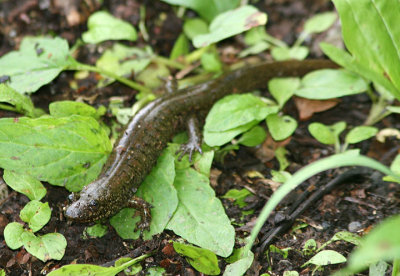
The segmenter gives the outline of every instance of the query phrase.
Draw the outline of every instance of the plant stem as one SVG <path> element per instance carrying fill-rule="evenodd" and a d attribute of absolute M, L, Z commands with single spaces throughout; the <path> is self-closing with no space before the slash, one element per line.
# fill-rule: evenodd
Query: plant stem
<path fill-rule="evenodd" d="M 156 63 L 160 63 L 170 67 L 182 70 L 183 69 L 186 67 L 185 65 L 176 61 L 172 60 L 169 59 L 161 56 L 155 56 L 153 59 Z"/>
<path fill-rule="evenodd" d="M 140 92 L 147 93 L 151 93 L 150 89 L 136 82 L 130 80 L 126 78 L 119 76 L 118 75 L 114 73 L 100 68 L 95 66 L 80 63 L 76 62 L 67 69 L 74 70 L 85 70 L 98 73 L 104 75 L 105 75 L 118 81 L 126 85 L 131 88 L 139 91 Z"/>
<path fill-rule="evenodd" d="M 400 274 L 400 259 L 394 259 L 393 261 L 392 276 L 399 276 Z"/>

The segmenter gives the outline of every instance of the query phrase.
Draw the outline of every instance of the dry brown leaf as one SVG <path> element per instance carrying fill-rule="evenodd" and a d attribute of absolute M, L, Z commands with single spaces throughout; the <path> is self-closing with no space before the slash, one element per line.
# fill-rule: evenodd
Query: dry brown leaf
<path fill-rule="evenodd" d="M 310 119 L 314 113 L 325 111 L 330 109 L 334 107 L 339 103 L 339 99 L 321 100 L 312 100 L 299 97 L 294 97 L 294 101 L 299 113 L 299 119 L 300 121 L 304 121 Z"/>

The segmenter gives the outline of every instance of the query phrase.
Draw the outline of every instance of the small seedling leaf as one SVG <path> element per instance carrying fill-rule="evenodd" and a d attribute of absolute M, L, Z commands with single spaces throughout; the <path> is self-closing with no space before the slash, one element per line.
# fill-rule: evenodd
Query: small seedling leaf
<path fill-rule="evenodd" d="M 361 237 L 356 234 L 346 231 L 343 231 L 335 233 L 331 240 L 334 241 L 345 241 L 353 244 L 357 246 L 361 244 Z"/>
<path fill-rule="evenodd" d="M 115 43 L 112 48 L 106 50 L 103 54 L 96 62 L 96 67 L 100 68 L 107 71 L 112 72 L 119 76 L 128 76 L 133 73 L 137 74 L 144 70 L 151 62 L 152 54 L 150 50 L 147 50 L 136 47 L 129 47 L 119 43 Z M 100 80 L 100 86 L 112 83 L 114 80 L 107 79 L 106 81 Z"/>
<path fill-rule="evenodd" d="M 170 59 L 172 60 L 176 59 L 181 56 L 184 56 L 189 53 L 190 47 L 188 39 L 186 35 L 182 33 L 179 36 L 176 40 L 174 44 L 172 51 L 171 49 Z"/>
<path fill-rule="evenodd" d="M 7 225 L 4 230 L 4 238 L 7 245 L 7 246 L 13 250 L 15 250 L 19 248 L 23 245 L 21 238 L 22 233 L 25 231 L 22 224 L 15 222 L 14 222 L 7 224 Z"/>
<path fill-rule="evenodd" d="M 199 18 L 192 18 L 185 20 L 183 27 L 184 34 L 190 39 L 191 39 L 192 41 L 195 36 L 208 33 L 208 24 L 203 20 Z"/>
<path fill-rule="evenodd" d="M 248 250 L 247 254 L 241 250 L 235 249 L 235 252 L 239 252 L 239 253 L 233 262 L 226 266 L 223 276 L 237 276 L 244 275 L 246 272 L 250 267 L 253 262 L 254 258 L 254 256 L 253 252 L 249 251 Z"/>
<path fill-rule="evenodd" d="M 241 209 L 249 204 L 245 202 L 245 199 L 249 196 L 253 194 L 246 189 L 237 190 L 239 189 L 231 189 L 223 196 L 220 198 L 224 198 L 233 199 L 236 205 L 238 205 Z"/>
<path fill-rule="evenodd" d="M 304 46 L 295 46 L 290 48 L 286 47 L 276 47 L 272 48 L 271 53 L 272 56 L 275 60 L 280 61 L 294 59 L 300 60 L 304 60 L 307 56 L 309 52 L 308 48 Z"/>
<path fill-rule="evenodd" d="M 250 29 L 261 25 L 265 25 L 267 21 L 267 14 L 261 12 L 253 6 L 248 5 L 244 5 L 237 9 L 228 11 L 218 15 L 211 23 L 209 27 L 209 34 L 204 34 L 198 35 L 194 37 L 193 42 L 194 46 L 198 48 L 207 46 L 213 43 L 215 43 L 227 38 L 241 33 Z"/>
<path fill-rule="evenodd" d="M 229 142 L 235 137 L 238 135 L 247 131 L 259 123 L 259 121 L 253 121 L 251 122 L 243 125 L 229 130 L 218 132 L 209 131 L 205 129 L 204 128 L 203 138 L 204 136 L 204 141 L 207 145 L 212 147 L 215 146 L 220 146 L 225 144 Z"/>
<path fill-rule="evenodd" d="M 277 114 L 270 114 L 266 119 L 266 124 L 267 122 L 268 129 L 271 135 L 274 140 L 279 141 L 283 140 L 291 136 L 297 127 L 297 121 L 293 118 L 288 115 L 281 116 Z"/>
<path fill-rule="evenodd" d="M 210 72 L 217 73 L 222 71 L 222 64 L 217 54 L 215 53 L 205 52 L 207 53 L 203 53 L 201 57 L 201 64 L 203 68 L 206 72 Z"/>
<path fill-rule="evenodd" d="M 167 226 L 168 229 L 172 230 L 177 234 L 188 241 L 201 247 L 212 251 L 218 255 L 225 257 L 230 255 L 233 249 L 235 233 L 229 219 L 226 215 L 219 199 L 215 197 L 215 193 L 209 184 L 209 179 L 202 174 L 190 168 L 182 170 L 177 170 L 174 185 L 178 192 L 179 203 L 177 209 Z"/>
<path fill-rule="evenodd" d="M 140 220 L 141 219 L 136 210 L 132 208 L 126 208 L 122 209 L 115 215 L 110 219 L 110 223 L 114 228 L 120 237 L 124 239 L 138 239 L 140 235 L 140 231 L 138 230 L 136 226 L 137 224 Z"/>
<path fill-rule="evenodd" d="M 362 78 L 355 74 L 345 70 L 327 69 L 324 69 L 315 71 L 308 74 L 302 79 L 300 88 L 294 92 L 296 96 L 311 99 L 329 99 L 351 95 L 361 93 L 366 91 L 368 87 L 368 83 Z"/>
<path fill-rule="evenodd" d="M 88 31 L 82 34 L 82 38 L 85 43 L 89 43 L 94 44 L 99 43 L 103 41 L 110 40 L 125 40 L 134 41 L 137 39 L 137 35 L 136 31 L 133 26 L 129 23 L 115 17 L 107 12 L 103 11 L 99 11 L 94 13 L 89 17 L 87 25 L 88 25 Z"/>
<path fill-rule="evenodd" d="M 14 190 L 27 196 L 31 200 L 41 200 L 45 196 L 46 192 L 45 188 L 39 180 L 28 175 L 24 174 L 18 174 L 9 170 L 4 170 L 3 178 L 6 183 Z"/>
<path fill-rule="evenodd" d="M 260 144 L 265 140 L 267 135 L 265 129 L 260 126 L 257 125 L 248 131 L 243 134 L 237 141 L 238 143 L 248 147 L 254 147 Z"/>
<path fill-rule="evenodd" d="M 345 128 L 346 126 L 345 122 L 339 122 L 333 125 L 329 126 L 327 126 L 321 123 L 311 123 L 308 128 L 308 129 L 312 136 L 320 142 L 324 144 L 332 145 L 335 144 L 336 140 L 340 134 Z"/>
<path fill-rule="evenodd" d="M 321 13 L 314 16 L 309 19 L 305 22 L 304 28 L 304 32 L 309 34 L 322 32 L 328 29 L 334 23 L 337 18 L 337 16 L 335 12 L 324 12 L 326 13 Z"/>
<path fill-rule="evenodd" d="M 51 211 L 47 201 L 46 204 L 36 200 L 32 200 L 21 210 L 20 214 L 20 218 L 25 222 L 29 224 L 29 228 L 34 232 L 35 232 L 41 229 L 50 219 L 51 215 Z"/>
<path fill-rule="evenodd" d="M 283 107 L 285 103 L 289 100 L 300 85 L 300 79 L 298 78 L 272 78 L 268 83 L 268 88 L 270 92 L 275 99 L 278 103 L 281 109 Z"/>
<path fill-rule="evenodd" d="M 103 225 L 99 223 L 96 223 L 95 225 L 88 227 L 85 228 L 84 233 L 85 236 L 93 238 L 100 238 L 104 236 L 108 231 L 107 230 L 107 226 Z"/>
<path fill-rule="evenodd" d="M 325 251 L 321 251 L 314 256 L 308 261 L 304 264 L 301 266 L 303 267 L 307 265 L 312 264 L 318 266 L 324 266 L 328 265 L 341 263 L 346 262 L 346 258 L 344 256 L 337 252 L 332 250 L 323 250 Z"/>
<path fill-rule="evenodd" d="M 348 134 L 347 134 L 345 138 L 345 142 L 349 144 L 354 144 L 368 139 L 375 136 L 378 132 L 378 129 L 374 127 L 368 126 L 359 126 L 350 130 Z"/>
<path fill-rule="evenodd" d="M 229 95 L 218 101 L 211 109 L 207 116 L 204 128 L 205 130 L 215 132 L 219 131 L 231 130 L 254 121 L 260 121 L 266 118 L 269 114 L 278 112 L 278 106 L 270 106 L 259 98 L 249 93 L 246 94 L 236 95 Z"/>
<path fill-rule="evenodd" d="M 65 250 L 67 244 L 66 240 L 62 234 L 56 233 L 52 233 L 46 234 L 42 236 L 36 236 L 31 232 L 26 231 L 22 233 L 21 237 L 24 246 L 27 251 L 34 256 L 44 262 L 52 259 L 59 260 L 64 256 Z"/>
<path fill-rule="evenodd" d="M 174 249 L 177 253 L 187 257 L 188 262 L 198 271 L 208 275 L 220 275 L 220 269 L 219 269 L 217 256 L 211 251 L 206 249 L 200 248 L 193 246 L 175 242 L 173 244 Z"/>

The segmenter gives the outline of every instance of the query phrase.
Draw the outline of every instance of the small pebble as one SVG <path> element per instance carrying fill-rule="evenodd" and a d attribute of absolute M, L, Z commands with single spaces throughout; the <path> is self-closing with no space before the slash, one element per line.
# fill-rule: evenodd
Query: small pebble
<path fill-rule="evenodd" d="M 362 228 L 362 227 L 361 223 L 357 221 L 352 221 L 354 222 L 349 223 L 348 228 L 349 231 L 354 233 L 355 232 L 356 232 Z"/>

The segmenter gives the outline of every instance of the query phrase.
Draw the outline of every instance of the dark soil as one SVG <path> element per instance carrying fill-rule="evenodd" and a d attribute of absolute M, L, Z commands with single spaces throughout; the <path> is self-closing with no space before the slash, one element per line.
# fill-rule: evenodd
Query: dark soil
<path fill-rule="evenodd" d="M 335 233 L 345 230 L 363 235 L 384 218 L 400 212 L 399 186 L 381 181 L 382 174 L 366 170 L 363 175 L 358 175 L 343 182 L 315 203 L 296 219 L 293 226 L 308 224 L 306 228 L 292 228 L 274 238 L 273 243 L 278 248 L 292 248 L 287 259 L 276 253 L 270 253 L 267 258 L 260 242 L 255 245 L 256 260 L 247 275 L 258 275 L 265 272 L 275 275 L 282 275 L 285 270 L 297 270 L 302 275 L 311 275 L 309 267 L 301 267 L 310 257 L 300 253 L 307 239 L 315 239 L 319 246 L 329 240 Z M 4 242 L 3 231 L 7 222 L 20 221 L 19 212 L 29 200 L 25 196 L 9 190 L 9 196 L 4 202 L 0 202 L 0 268 L 6 269 L 7 275 L 40 275 L 70 263 L 85 263 L 109 265 L 122 256 L 136 257 L 154 251 L 153 255 L 142 263 L 143 267 L 162 266 L 170 275 L 200 275 L 184 259 L 174 252 L 170 242 L 179 238 L 174 233 L 167 231 L 149 241 L 122 240 L 110 225 L 106 235 L 99 239 L 82 239 L 83 230 L 87 225 L 67 222 L 62 211 L 67 202 L 68 192 L 63 188 L 46 185 L 48 192 L 44 200 L 48 201 L 53 211 L 51 220 L 39 233 L 59 232 L 66 237 L 68 244 L 64 258 L 60 261 L 51 261 L 44 263 L 32 256 L 22 248 L 14 251 L 9 249 Z M 141 36 L 135 45 L 150 45 L 157 54 L 168 56 L 182 27 L 182 20 L 177 18 L 172 7 L 160 1 L 117 0 L 110 1 L 82 0 L 65 1 L 55 0 L 2 0 L 0 4 L 0 56 L 17 48 L 22 38 L 28 35 L 53 34 L 64 37 L 72 46 L 85 30 L 88 16 L 99 9 L 107 10 L 116 16 L 137 25 L 139 21 L 139 6 L 146 5 L 146 24 L 150 37 L 149 42 L 145 42 Z M 276 144 L 269 140 L 256 149 L 242 147 L 239 151 L 226 156 L 224 163 L 215 163 L 212 172 L 212 184 L 218 196 L 225 194 L 230 189 L 248 188 L 255 193 L 248 200 L 248 209 L 254 209 L 255 213 L 241 218 L 241 210 L 229 200 L 222 200 L 229 217 L 243 226 L 236 226 L 237 237 L 246 237 L 265 202 L 271 195 L 274 188 L 270 185 L 271 169 L 278 169 L 277 161 L 268 157 Z M 297 131 L 287 145 L 291 164 L 289 171 L 293 172 L 313 161 L 332 154 L 332 149 L 317 142 L 309 136 L 307 129 L 309 123 L 316 121 L 329 124 L 343 120 L 351 126 L 362 125 L 370 106 L 366 96 L 344 97 L 335 108 L 314 115 L 311 119 L 301 122 Z M 255 4 L 259 9 L 268 13 L 267 29 L 270 34 L 291 44 L 301 32 L 302 23 L 313 14 L 333 9 L 332 2 L 324 0 L 264 0 Z M 69 72 L 64 72 L 53 82 L 32 95 L 36 106 L 46 109 L 51 101 L 82 99 L 95 106 L 108 104 L 111 96 L 123 96 L 128 104 L 133 104 L 136 93 L 121 84 L 114 84 L 100 90 L 95 88 L 95 74 L 79 83 L 79 90 L 70 89 L 69 82 L 75 77 Z M 285 213 L 305 189 L 314 190 L 339 176 L 349 168 L 324 172 L 310 179 L 281 203 L 277 210 L 280 215 Z M 364 154 L 388 164 L 398 152 L 399 142 L 390 139 L 384 144 L 371 140 L 358 145 Z M 111 43 L 104 43 L 99 47 L 82 47 L 77 55 L 80 61 L 92 64 Z M 353 245 L 343 242 L 336 242 L 327 247 L 346 256 L 352 251 Z M 315 36 L 306 44 L 311 47 L 311 57 L 322 57 L 316 46 L 325 34 Z M 230 39 L 221 43 L 221 52 L 228 46 L 239 50 L 244 48 L 239 39 Z M 259 239 L 277 224 L 274 215 L 264 227 Z M 290 101 L 285 111 L 288 115 L 298 117 L 294 101 Z M 392 118 L 380 122 L 381 127 L 399 127 L 397 121 Z M 328 275 L 340 266 L 329 266 L 326 270 L 315 275 Z M 0 117 L 17 116 L 9 112 L 0 111 Z M 260 172 L 265 178 L 251 177 L 254 171 Z M 220 264 L 223 269 L 226 264 L 221 259 Z"/>

